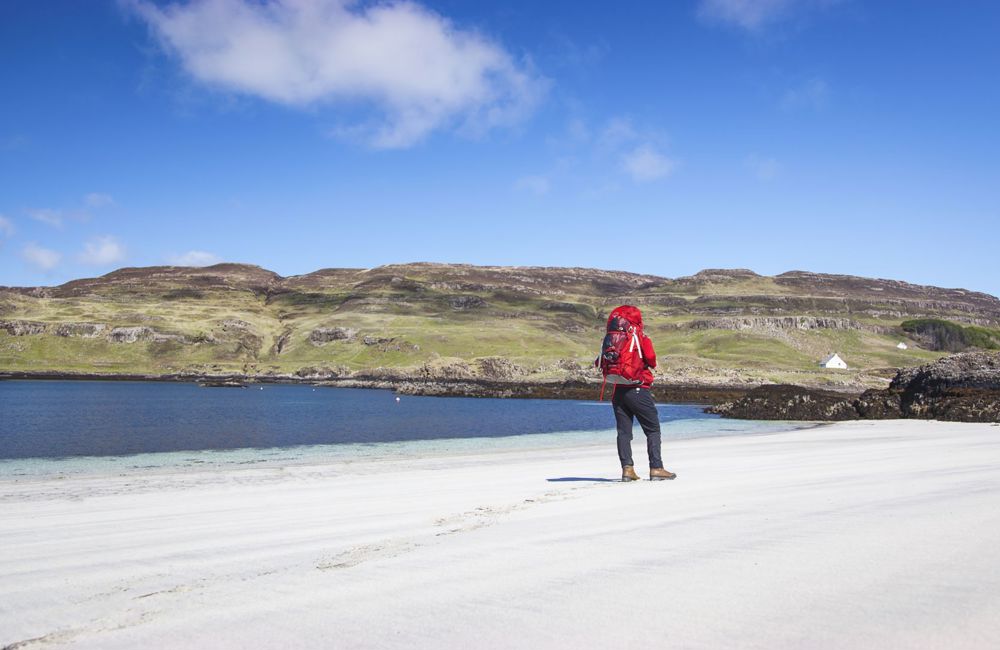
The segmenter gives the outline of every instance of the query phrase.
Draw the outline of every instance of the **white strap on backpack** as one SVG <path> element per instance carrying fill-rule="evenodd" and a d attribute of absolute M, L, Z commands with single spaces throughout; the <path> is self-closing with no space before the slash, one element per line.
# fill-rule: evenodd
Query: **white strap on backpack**
<path fill-rule="evenodd" d="M 629 350 L 630 352 L 637 348 L 640 359 L 644 361 L 644 358 L 641 349 L 641 344 L 638 337 L 637 333 L 633 328 L 632 334 L 632 338 Z"/>

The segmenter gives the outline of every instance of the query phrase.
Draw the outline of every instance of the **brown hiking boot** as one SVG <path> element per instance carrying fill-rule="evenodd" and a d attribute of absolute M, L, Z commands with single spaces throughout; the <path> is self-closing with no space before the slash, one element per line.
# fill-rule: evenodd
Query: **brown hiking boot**
<path fill-rule="evenodd" d="M 676 474 L 662 468 L 650 468 L 650 481 L 665 480 L 672 480 L 676 478 Z"/>
<path fill-rule="evenodd" d="M 641 479 L 636 473 L 633 466 L 624 466 L 622 469 L 622 482 L 637 481 Z"/>

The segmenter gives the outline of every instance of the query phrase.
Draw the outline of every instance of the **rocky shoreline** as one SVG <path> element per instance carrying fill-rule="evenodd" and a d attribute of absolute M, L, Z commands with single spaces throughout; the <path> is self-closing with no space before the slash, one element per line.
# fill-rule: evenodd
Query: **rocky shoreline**
<path fill-rule="evenodd" d="M 865 419 L 929 419 L 970 422 L 1000 422 L 1000 353 L 978 351 L 952 355 L 923 366 L 900 370 L 887 389 L 874 389 L 852 396 L 788 385 L 769 385 L 755 388 L 733 401 L 714 405 L 706 411 L 730 418 L 768 420 L 822 420 L 835 421 Z"/>
<path fill-rule="evenodd" d="M 932 419 L 974 422 L 1000 422 L 1000 353 L 978 351 L 951 355 L 928 365 L 898 371 L 888 388 L 849 393 L 782 384 L 761 385 L 657 382 L 651 390 L 659 403 L 707 404 L 706 412 L 737 419 L 835 421 L 865 419 Z M 238 374 L 184 373 L 157 375 L 54 372 L 0 371 L 0 379 L 190 382 L 207 387 L 228 387 L 252 384 L 296 384 L 329 387 L 391 390 L 404 395 L 536 399 L 598 400 L 601 388 L 600 381 L 580 377 L 549 380 L 531 380 L 515 377 L 453 377 L 389 374 L 349 374 L 299 372 L 295 374 Z M 604 400 L 610 400 L 611 387 L 605 390 Z"/>
<path fill-rule="evenodd" d="M 390 389 L 400 394 L 425 396 L 541 399 L 598 400 L 601 388 L 600 382 L 575 379 L 548 381 L 503 380 L 476 378 L 410 378 L 356 375 L 348 377 L 329 377 L 321 379 L 291 375 L 195 374 L 166 374 L 162 375 L 7 371 L 0 373 L 0 379 L 176 382 L 196 383 L 206 387 L 225 387 L 254 384 L 294 384 L 341 388 Z M 716 404 L 737 399 L 746 394 L 752 387 L 736 384 L 660 383 L 654 385 L 652 392 L 660 403 Z M 604 400 L 609 402 L 612 390 L 610 386 L 605 389 Z"/>

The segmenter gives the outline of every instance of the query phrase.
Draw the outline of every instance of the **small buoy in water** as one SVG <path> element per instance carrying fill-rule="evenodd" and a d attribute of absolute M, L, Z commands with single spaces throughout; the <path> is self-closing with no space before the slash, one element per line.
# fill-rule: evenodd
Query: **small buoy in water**
<path fill-rule="evenodd" d="M 258 389 L 262 390 L 265 388 L 261 387 Z"/>
<path fill-rule="evenodd" d="M 400 397 L 397 396 L 395 399 L 395 400 L 397 403 L 400 402 Z"/>

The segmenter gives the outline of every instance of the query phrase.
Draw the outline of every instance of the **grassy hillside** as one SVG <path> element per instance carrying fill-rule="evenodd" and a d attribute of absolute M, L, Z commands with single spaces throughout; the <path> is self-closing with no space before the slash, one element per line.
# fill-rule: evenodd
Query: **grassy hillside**
<path fill-rule="evenodd" d="M 230 373 L 290 375 L 316 369 L 340 374 L 402 372 L 428 376 L 496 372 L 484 359 L 501 357 L 516 364 L 513 374 L 539 380 L 586 374 L 600 341 L 607 312 L 617 304 L 632 303 L 644 309 L 647 333 L 653 338 L 662 360 L 661 377 L 679 381 L 734 382 L 787 381 L 817 385 L 875 385 L 893 368 L 923 363 L 942 354 L 922 347 L 900 327 L 905 320 L 932 318 L 984 328 L 1000 327 L 1000 300 L 984 294 L 911 285 L 902 282 L 793 272 L 769 278 L 746 271 L 713 270 L 678 279 L 587 269 L 482 267 L 430 264 L 393 265 L 369 270 L 332 269 L 286 278 L 252 265 L 222 264 L 207 268 L 159 267 L 121 269 L 100 278 L 77 280 L 58 287 L 0 289 L 0 371 L 96 372 L 117 374 Z M 819 358 L 838 351 L 852 369 L 838 372 L 818 369 Z M 898 341 L 907 340 L 911 349 L 897 350 Z"/>

